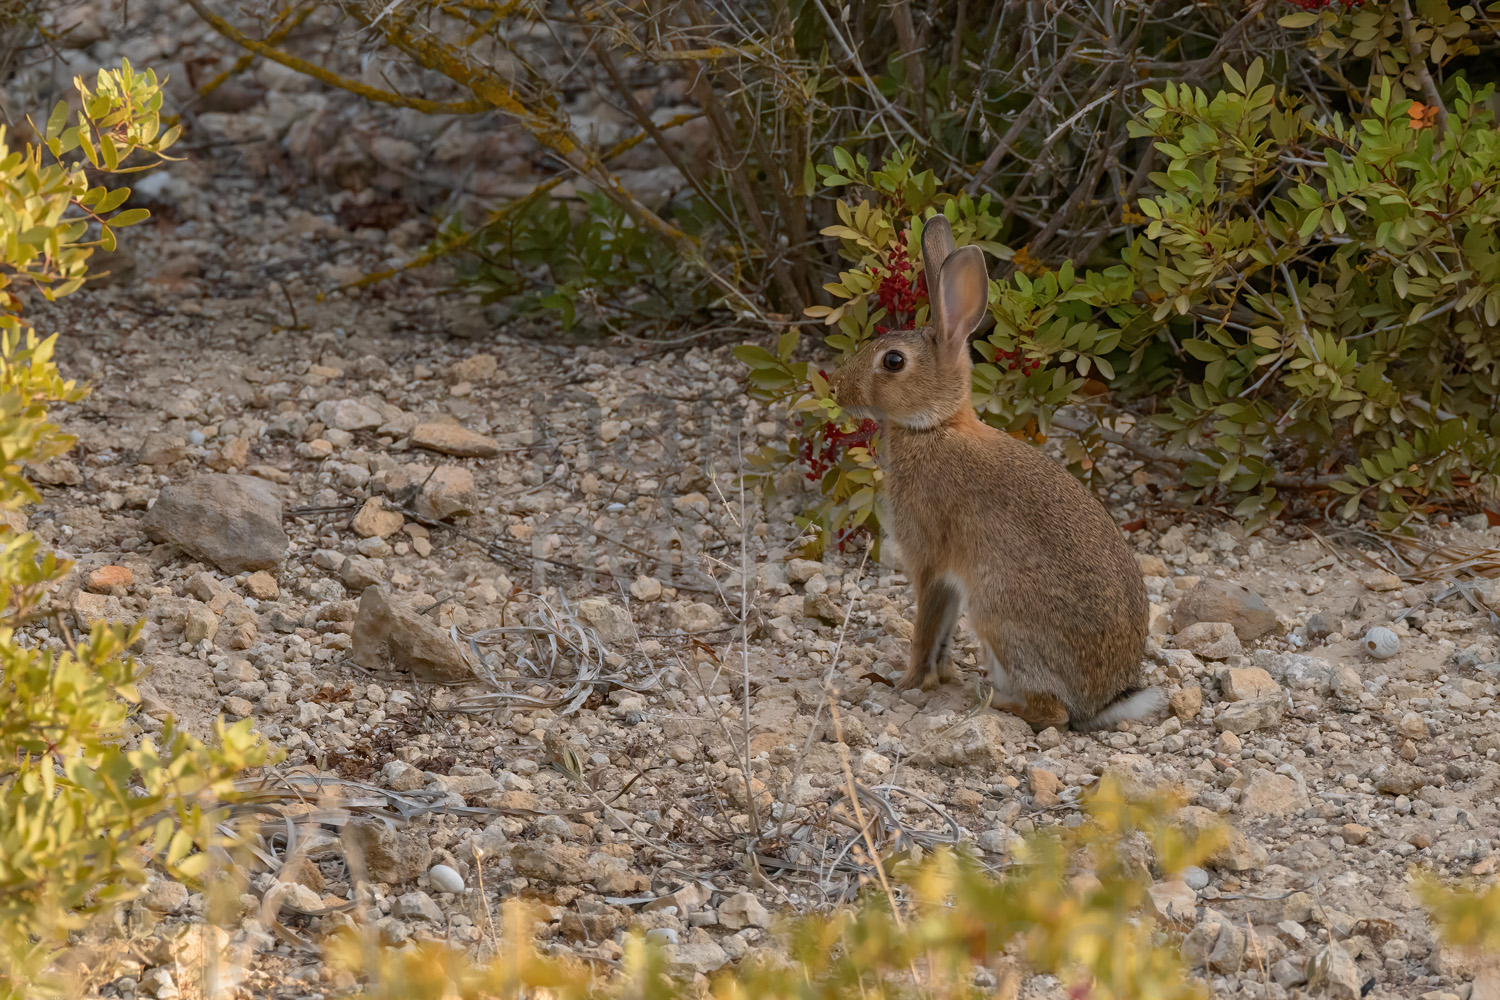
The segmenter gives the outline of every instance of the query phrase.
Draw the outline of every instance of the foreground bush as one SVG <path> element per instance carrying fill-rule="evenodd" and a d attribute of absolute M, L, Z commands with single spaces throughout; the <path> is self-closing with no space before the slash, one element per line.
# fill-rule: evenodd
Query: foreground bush
<path fill-rule="evenodd" d="M 775 998 L 842 1000 L 920 996 L 942 1000 L 1017 988 L 1021 974 L 1053 973 L 1078 997 L 1183 1000 L 1207 996 L 1203 983 L 1189 976 L 1176 949 L 1180 931 L 1157 922 L 1144 908 L 1150 879 L 1137 850 L 1122 846 L 1147 844 L 1158 866 L 1169 875 L 1210 855 L 1219 845 L 1213 836 L 1192 843 L 1170 822 L 1171 800 L 1128 802 L 1108 780 L 1085 802 L 1086 820 L 1074 829 L 1035 835 L 1014 851 L 1015 867 L 997 879 L 967 859 L 944 852 L 916 864 L 883 857 L 860 906 L 788 922 L 780 932 L 785 951 L 747 961 L 713 979 L 708 988 L 719 1000 L 771 1000 Z M 375 1000 L 440 1000 L 520 995 L 545 989 L 557 1000 L 585 1000 L 596 997 L 672 998 L 691 995 L 690 982 L 671 974 L 671 952 L 633 936 L 628 942 L 622 970 L 596 980 L 585 967 L 540 956 L 533 949 L 524 930 L 532 925 L 521 903 L 511 903 L 492 939 L 498 953 L 490 963 L 478 965 L 435 942 L 394 950 L 377 946 L 371 936 L 345 932 L 331 943 L 330 957 L 368 981 L 362 996 Z"/>
<path fill-rule="evenodd" d="M 138 631 L 125 625 L 98 624 L 76 643 L 48 595 L 72 569 L 24 531 L 20 510 L 39 499 L 24 477 L 24 467 L 61 454 L 73 443 L 48 421 L 47 404 L 80 400 L 86 391 L 60 377 L 53 359 L 56 336 L 41 340 L 18 314 L 27 288 L 52 299 L 81 285 L 93 247 L 115 248 L 116 230 L 145 218 L 142 209 L 120 209 L 130 190 L 93 184 L 92 175 L 124 170 L 134 153 L 160 157 L 177 133 L 159 129 L 161 96 L 154 75 L 135 73 L 127 62 L 119 72 L 101 72 L 92 90 L 78 80 L 83 109 L 72 126 L 62 103 L 45 125 L 45 148 L 11 149 L 0 139 L 0 281 L 7 309 L 0 317 L 0 997 L 32 998 L 70 991 L 60 950 L 70 936 L 142 889 L 151 863 L 178 878 L 195 878 L 205 871 L 213 808 L 240 769 L 266 762 L 269 750 L 245 723 L 219 728 L 212 748 L 168 725 L 158 741 L 142 736 L 130 718 L 139 668 L 127 653 Z M 45 621 L 56 636 L 37 644 L 37 627 Z"/>

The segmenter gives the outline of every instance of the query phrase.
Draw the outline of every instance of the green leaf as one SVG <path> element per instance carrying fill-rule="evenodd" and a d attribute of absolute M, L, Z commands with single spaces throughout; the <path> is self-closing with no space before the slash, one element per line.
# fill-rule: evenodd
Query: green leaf
<path fill-rule="evenodd" d="M 121 228 L 139 223 L 151 217 L 149 210 L 142 208 L 134 208 L 122 211 L 110 217 L 108 222 L 111 227 Z"/>
<path fill-rule="evenodd" d="M 780 369 L 783 365 L 781 359 L 772 354 L 764 348 L 757 345 L 741 345 L 733 349 L 734 356 L 740 361 L 753 369 Z"/>
<path fill-rule="evenodd" d="M 69 108 L 67 102 L 60 99 L 49 116 L 46 125 L 45 137 L 49 140 L 57 139 L 67 126 L 69 115 Z"/>
<path fill-rule="evenodd" d="M 1300 237 L 1305 240 L 1310 237 L 1320 224 L 1324 213 L 1324 208 L 1320 205 L 1311 210 L 1300 226 L 1298 232 Z"/>
<path fill-rule="evenodd" d="M 1222 350 L 1213 344 L 1200 340 L 1183 340 L 1182 345 L 1183 349 L 1197 360 L 1208 362 L 1220 360 L 1223 356 Z"/>

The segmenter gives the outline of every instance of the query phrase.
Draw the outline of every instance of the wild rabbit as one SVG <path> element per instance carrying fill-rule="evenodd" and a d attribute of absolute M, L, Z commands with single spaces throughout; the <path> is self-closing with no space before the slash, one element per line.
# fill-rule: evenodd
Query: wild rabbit
<path fill-rule="evenodd" d="M 1166 702 L 1159 688 L 1140 689 L 1140 664 L 1148 628 L 1148 601 L 1139 568 L 1111 517 L 1088 489 L 1036 449 L 980 421 L 972 408 L 969 338 L 987 310 L 989 283 L 983 253 L 975 246 L 955 249 L 951 227 L 941 214 L 925 223 L 921 244 L 932 315 L 929 327 L 879 335 L 861 347 L 830 379 L 835 402 L 844 409 L 880 420 L 884 434 L 880 462 L 891 527 L 918 600 L 910 660 L 900 688 L 932 687 L 954 675 L 944 656 L 961 607 L 968 613 L 991 673 L 995 706 L 1017 715 L 1039 730 L 1052 725 L 1094 730 L 1158 712 Z"/>

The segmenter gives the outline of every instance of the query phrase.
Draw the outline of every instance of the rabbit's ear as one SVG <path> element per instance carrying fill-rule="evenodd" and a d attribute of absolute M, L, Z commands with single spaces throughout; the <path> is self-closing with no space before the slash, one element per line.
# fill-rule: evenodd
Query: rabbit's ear
<path fill-rule="evenodd" d="M 932 290 L 929 276 L 929 290 L 935 327 L 941 342 L 952 347 L 966 347 L 969 335 L 977 328 L 988 307 L 989 281 L 983 252 L 977 246 L 966 246 L 950 252 L 942 267 L 936 291 Z"/>
<path fill-rule="evenodd" d="M 938 280 L 943 264 L 955 246 L 951 228 L 947 218 L 940 213 L 925 222 L 921 235 L 923 263 L 928 285 L 929 297 L 932 301 L 936 301 Z"/>

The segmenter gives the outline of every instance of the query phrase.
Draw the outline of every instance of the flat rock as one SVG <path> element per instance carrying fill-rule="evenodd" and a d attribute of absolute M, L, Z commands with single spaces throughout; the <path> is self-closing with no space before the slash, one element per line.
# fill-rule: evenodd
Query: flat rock
<path fill-rule="evenodd" d="M 353 399 L 340 400 L 326 400 L 317 404 L 314 408 L 314 416 L 325 426 L 348 432 L 377 429 L 385 422 L 381 413 L 372 407 Z"/>
<path fill-rule="evenodd" d="M 1278 625 L 1276 613 L 1266 605 L 1260 595 L 1233 581 L 1214 578 L 1204 578 L 1180 600 L 1173 614 L 1173 624 L 1178 631 L 1197 623 L 1208 622 L 1228 622 L 1241 642 L 1250 642 L 1262 637 L 1276 629 Z"/>
<path fill-rule="evenodd" d="M 722 616 L 718 608 L 703 602 L 682 602 L 669 607 L 669 614 L 674 626 L 686 632 L 702 632 L 717 628 L 722 621 Z"/>
<path fill-rule="evenodd" d="M 82 474 L 76 463 L 66 457 L 54 456 L 36 464 L 26 466 L 26 473 L 30 480 L 41 485 L 58 486 L 74 486 L 82 484 Z"/>
<path fill-rule="evenodd" d="M 136 457 L 137 463 L 155 468 L 165 468 L 187 456 L 187 441 L 180 435 L 157 431 L 148 433 Z"/>
<path fill-rule="evenodd" d="M 1269 856 L 1264 847 L 1249 840 L 1242 831 L 1209 809 L 1201 806 L 1185 806 L 1177 811 L 1175 822 L 1188 838 L 1195 840 L 1210 837 L 1217 839 L 1219 844 L 1207 860 L 1213 866 L 1232 871 L 1248 871 L 1264 866 Z"/>
<path fill-rule="evenodd" d="M 650 878 L 630 867 L 625 860 L 604 853 L 594 853 L 587 860 L 583 880 L 593 884 L 596 890 L 603 894 L 616 896 L 633 895 L 649 891 L 651 884 Z"/>
<path fill-rule="evenodd" d="M 1402 579 L 1395 574 L 1384 571 L 1372 571 L 1361 578 L 1364 585 L 1369 590 L 1380 593 L 1391 592 L 1399 590 L 1404 586 Z"/>
<path fill-rule="evenodd" d="M 436 903 L 427 893 L 418 890 L 401 895 L 392 902 L 391 915 L 400 918 L 418 918 L 439 924 L 443 923 L 443 913 Z"/>
<path fill-rule="evenodd" d="M 1358 1000 L 1363 994 L 1363 976 L 1354 959 L 1340 942 L 1333 942 L 1320 949 L 1308 963 L 1308 985 L 1315 989 L 1321 989 L 1321 995 L 1337 1000 Z"/>
<path fill-rule="evenodd" d="M 1108 779 L 1116 782 L 1121 794 L 1128 800 L 1143 801 L 1161 792 L 1172 793 L 1182 791 L 1171 778 L 1164 775 L 1152 760 L 1145 755 L 1133 753 L 1118 753 L 1110 757 L 1101 776 L 1101 781 Z"/>
<path fill-rule="evenodd" d="M 274 568 L 285 557 L 290 543 L 282 524 L 282 504 L 274 488 L 268 481 L 249 476 L 209 473 L 164 488 L 142 523 L 148 535 L 157 541 L 170 542 L 192 556 L 210 563 L 230 574 Z"/>
<path fill-rule="evenodd" d="M 1240 812 L 1247 817 L 1284 817 L 1310 805 L 1308 793 L 1293 778 L 1263 769 L 1252 771 L 1241 795 Z"/>
<path fill-rule="evenodd" d="M 456 457 L 490 458 L 499 454 L 499 444 L 492 439 L 456 424 L 441 422 L 427 422 L 416 425 L 410 437 L 410 443 L 414 446 Z"/>
<path fill-rule="evenodd" d="M 1190 927 L 1194 924 L 1198 897 L 1197 893 L 1183 880 L 1172 880 L 1150 886 L 1147 891 L 1148 902 L 1153 913 L 1165 924 Z"/>
<path fill-rule="evenodd" d="M 410 791 L 422 788 L 426 783 L 426 777 L 420 769 L 404 761 L 393 760 L 386 763 L 382 768 L 380 774 L 381 781 L 384 786 L 395 791 Z"/>
<path fill-rule="evenodd" d="M 416 499 L 414 506 L 418 513 L 435 520 L 445 520 L 460 514 L 472 514 L 479 506 L 479 497 L 473 473 L 464 467 L 451 466 L 439 466 L 426 481 Z"/>
<path fill-rule="evenodd" d="M 361 507 L 353 519 L 352 524 L 355 533 L 365 538 L 375 537 L 385 538 L 401 530 L 405 522 L 405 517 L 400 512 L 386 509 L 383 499 L 371 496 Z"/>
<path fill-rule="evenodd" d="M 1390 795 L 1410 795 L 1426 784 L 1427 779 L 1423 772 L 1413 765 L 1399 762 L 1377 778 L 1375 784 L 1378 791 Z"/>
<path fill-rule="evenodd" d="M 120 594 L 134 582 L 134 572 L 127 567 L 118 565 L 105 565 L 92 570 L 85 579 L 85 585 L 89 590 L 101 593 L 111 593 Z"/>
<path fill-rule="evenodd" d="M 577 602 L 574 610 L 579 620 L 596 631 L 603 642 L 611 644 L 623 644 L 635 642 L 636 631 L 628 609 L 602 598 L 590 598 Z"/>
<path fill-rule="evenodd" d="M 347 850 L 361 860 L 372 881 L 381 882 L 394 886 L 416 880 L 429 866 L 433 852 L 427 836 L 423 831 L 391 828 L 379 820 L 359 818 L 346 825 L 344 835 Z"/>
<path fill-rule="evenodd" d="M 1286 705 L 1286 695 L 1278 694 L 1231 703 L 1215 716 L 1214 722 L 1217 729 L 1241 735 L 1255 730 L 1271 728 L 1279 724 L 1283 717 Z"/>
<path fill-rule="evenodd" d="M 765 928 L 770 926 L 771 917 L 769 912 L 754 895 L 748 892 L 741 892 L 724 901 L 718 908 L 719 921 L 721 925 L 731 929 L 740 929 L 748 927 Z"/>
<path fill-rule="evenodd" d="M 176 913 L 185 908 L 189 900 L 189 889 L 182 883 L 162 878 L 149 880 L 141 900 L 146 908 L 159 913 Z"/>
<path fill-rule="evenodd" d="M 1019 748 L 1036 739 L 1031 726 L 1016 716 L 999 712 L 988 712 L 969 719 L 951 741 L 946 742 L 937 747 L 935 755 L 938 763 L 952 767 L 973 767 L 994 775 Z"/>
<path fill-rule="evenodd" d="M 120 600 L 113 596 L 80 591 L 74 595 L 71 605 L 71 610 L 75 623 L 80 630 L 86 632 L 91 631 L 95 623 L 116 623 L 125 622 L 127 617 Z"/>
<path fill-rule="evenodd" d="M 339 578 L 351 593 L 361 594 L 369 587 L 377 586 L 384 581 L 386 567 L 382 560 L 355 555 L 344 559 L 339 568 Z"/>
<path fill-rule="evenodd" d="M 1265 669 L 1258 667 L 1228 668 L 1220 672 L 1219 677 L 1220 686 L 1226 700 L 1232 702 L 1240 702 L 1279 694 L 1281 689 L 1278 684 Z"/>
<path fill-rule="evenodd" d="M 730 961 L 730 956 L 719 944 L 711 939 L 699 942 L 690 942 L 666 945 L 664 949 L 666 961 L 670 970 L 678 976 L 689 977 L 695 974 L 707 975 L 720 969 Z"/>
<path fill-rule="evenodd" d="M 369 587 L 362 593 L 352 631 L 352 657 L 357 664 L 371 670 L 394 670 L 407 672 L 420 679 L 431 681 L 450 681 L 468 679 L 472 674 L 460 651 L 449 635 L 430 618 L 417 612 L 391 595 L 385 587 Z"/>
<path fill-rule="evenodd" d="M 586 848 L 570 845 L 533 842 L 516 846 L 511 855 L 511 861 L 516 872 L 526 878 L 551 883 L 574 884 L 586 881 L 591 873 Z"/>
<path fill-rule="evenodd" d="M 1232 625 L 1227 622 L 1198 622 L 1184 628 L 1173 637 L 1173 644 L 1177 649 L 1186 650 L 1207 659 L 1222 659 L 1243 654 L 1243 647 Z"/>

